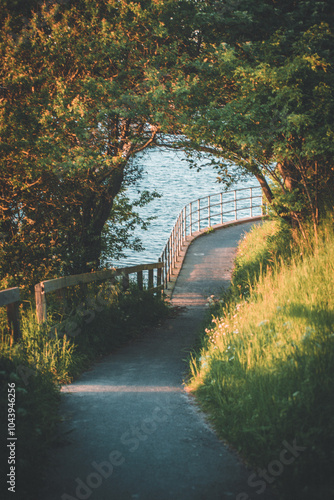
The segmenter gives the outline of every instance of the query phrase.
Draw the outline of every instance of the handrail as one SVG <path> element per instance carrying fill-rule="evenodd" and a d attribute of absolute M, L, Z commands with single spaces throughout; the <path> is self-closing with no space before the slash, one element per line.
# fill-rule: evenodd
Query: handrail
<path fill-rule="evenodd" d="M 47 320 L 47 310 L 46 293 L 58 291 L 70 287 L 90 283 L 96 281 L 111 280 L 118 276 L 123 276 L 123 291 L 129 287 L 129 275 L 136 273 L 137 277 L 137 282 L 139 289 L 143 290 L 143 271 L 148 271 L 148 291 L 155 292 L 163 289 L 162 278 L 162 274 L 163 262 L 157 262 L 150 264 L 144 264 L 135 266 L 120 268 L 116 268 L 100 271 L 62 277 L 44 281 L 35 285 L 36 314 L 39 324 Z M 154 288 L 154 269 L 157 269 L 156 285 Z"/>
<path fill-rule="evenodd" d="M 250 187 L 237 189 L 232 191 L 215 193 L 192 201 L 181 210 L 163 250 L 160 257 L 159 261 L 163 262 L 163 280 L 164 288 L 167 288 L 172 276 L 174 273 L 178 259 L 187 240 L 192 239 L 193 235 L 200 234 L 212 227 L 243 219 L 247 220 L 259 216 L 263 216 L 263 198 L 261 186 L 252 186 Z M 250 192 L 248 196 L 242 196 L 246 191 Z M 245 215 L 246 211 L 250 215 Z"/>

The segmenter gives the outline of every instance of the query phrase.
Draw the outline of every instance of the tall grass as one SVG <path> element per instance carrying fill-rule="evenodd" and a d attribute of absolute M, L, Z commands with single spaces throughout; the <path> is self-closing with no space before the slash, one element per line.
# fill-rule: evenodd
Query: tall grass
<path fill-rule="evenodd" d="M 334 438 L 334 246 L 333 228 L 330 224 L 323 228 L 321 241 L 315 251 L 306 253 L 301 246 L 290 247 L 287 236 L 276 222 L 266 222 L 262 228 L 254 230 L 241 245 L 232 290 L 228 295 L 216 301 L 212 323 L 204 332 L 201 351 L 192 357 L 189 388 L 208 412 L 219 434 L 235 447 L 254 466 L 265 468 L 279 458 L 284 442 L 295 443 L 303 449 L 291 466 L 287 466 L 269 478 L 284 499 L 333 499 L 334 486 L 332 481 Z M 246 280 L 246 268 L 253 271 Z M 265 232 L 271 235 L 269 239 L 263 238 Z"/>

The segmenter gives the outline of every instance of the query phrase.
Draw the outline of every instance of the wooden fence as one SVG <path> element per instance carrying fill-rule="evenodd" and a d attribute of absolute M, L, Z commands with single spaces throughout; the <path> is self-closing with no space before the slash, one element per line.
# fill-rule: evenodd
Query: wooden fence
<path fill-rule="evenodd" d="M 0 306 L 3 307 L 5 306 L 7 310 L 7 317 L 8 327 L 12 337 L 12 342 L 18 339 L 20 335 L 19 305 L 20 301 L 20 291 L 18 287 L 14 287 L 16 288 L 12 288 L 0 291 Z"/>
<path fill-rule="evenodd" d="M 123 291 L 129 287 L 129 276 L 135 273 L 137 283 L 140 290 L 143 290 L 143 272 L 148 270 L 148 290 L 152 292 L 156 292 L 163 289 L 162 278 L 162 274 L 163 262 L 155 263 L 107 270 L 77 275 L 68 276 L 41 282 L 35 285 L 36 314 L 38 322 L 44 322 L 47 318 L 47 305 L 46 294 L 52 292 L 61 291 L 69 287 L 85 284 L 97 281 L 103 281 L 112 280 L 118 276 L 122 276 L 122 281 Z M 156 277 L 154 277 L 154 270 L 156 270 Z"/>

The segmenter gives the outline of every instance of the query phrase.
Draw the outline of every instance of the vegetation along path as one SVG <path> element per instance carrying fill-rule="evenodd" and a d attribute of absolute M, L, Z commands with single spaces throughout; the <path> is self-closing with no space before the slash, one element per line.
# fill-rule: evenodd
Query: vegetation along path
<path fill-rule="evenodd" d="M 187 366 L 185 362 L 194 343 L 203 317 L 208 296 L 217 292 L 229 283 L 237 242 L 253 223 L 248 222 L 211 233 L 195 240 L 189 248 L 174 290 L 172 304 L 180 307 L 179 313 L 142 339 L 126 345 L 104 359 L 74 383 L 62 389 L 61 411 L 64 418 L 61 428 L 61 445 L 51 451 L 50 469 L 42 496 L 43 500 L 67 500 L 80 499 L 103 500 L 162 500 L 166 499 L 185 500 L 252 499 L 254 494 L 248 483 L 252 473 L 238 459 L 215 435 L 183 386 Z M 259 500 L 273 499 L 267 491 L 262 495 L 256 495 Z"/>

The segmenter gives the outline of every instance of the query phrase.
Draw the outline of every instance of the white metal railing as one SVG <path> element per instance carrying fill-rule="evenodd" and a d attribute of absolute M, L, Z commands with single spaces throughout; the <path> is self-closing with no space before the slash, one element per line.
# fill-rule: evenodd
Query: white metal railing
<path fill-rule="evenodd" d="M 166 289 L 176 266 L 177 260 L 181 252 L 184 243 L 195 233 L 216 225 L 243 219 L 249 219 L 263 215 L 263 199 L 261 187 L 248 187 L 230 191 L 217 193 L 203 197 L 191 202 L 182 209 L 176 221 L 159 260 L 163 262 L 163 280 L 164 286 Z"/>

